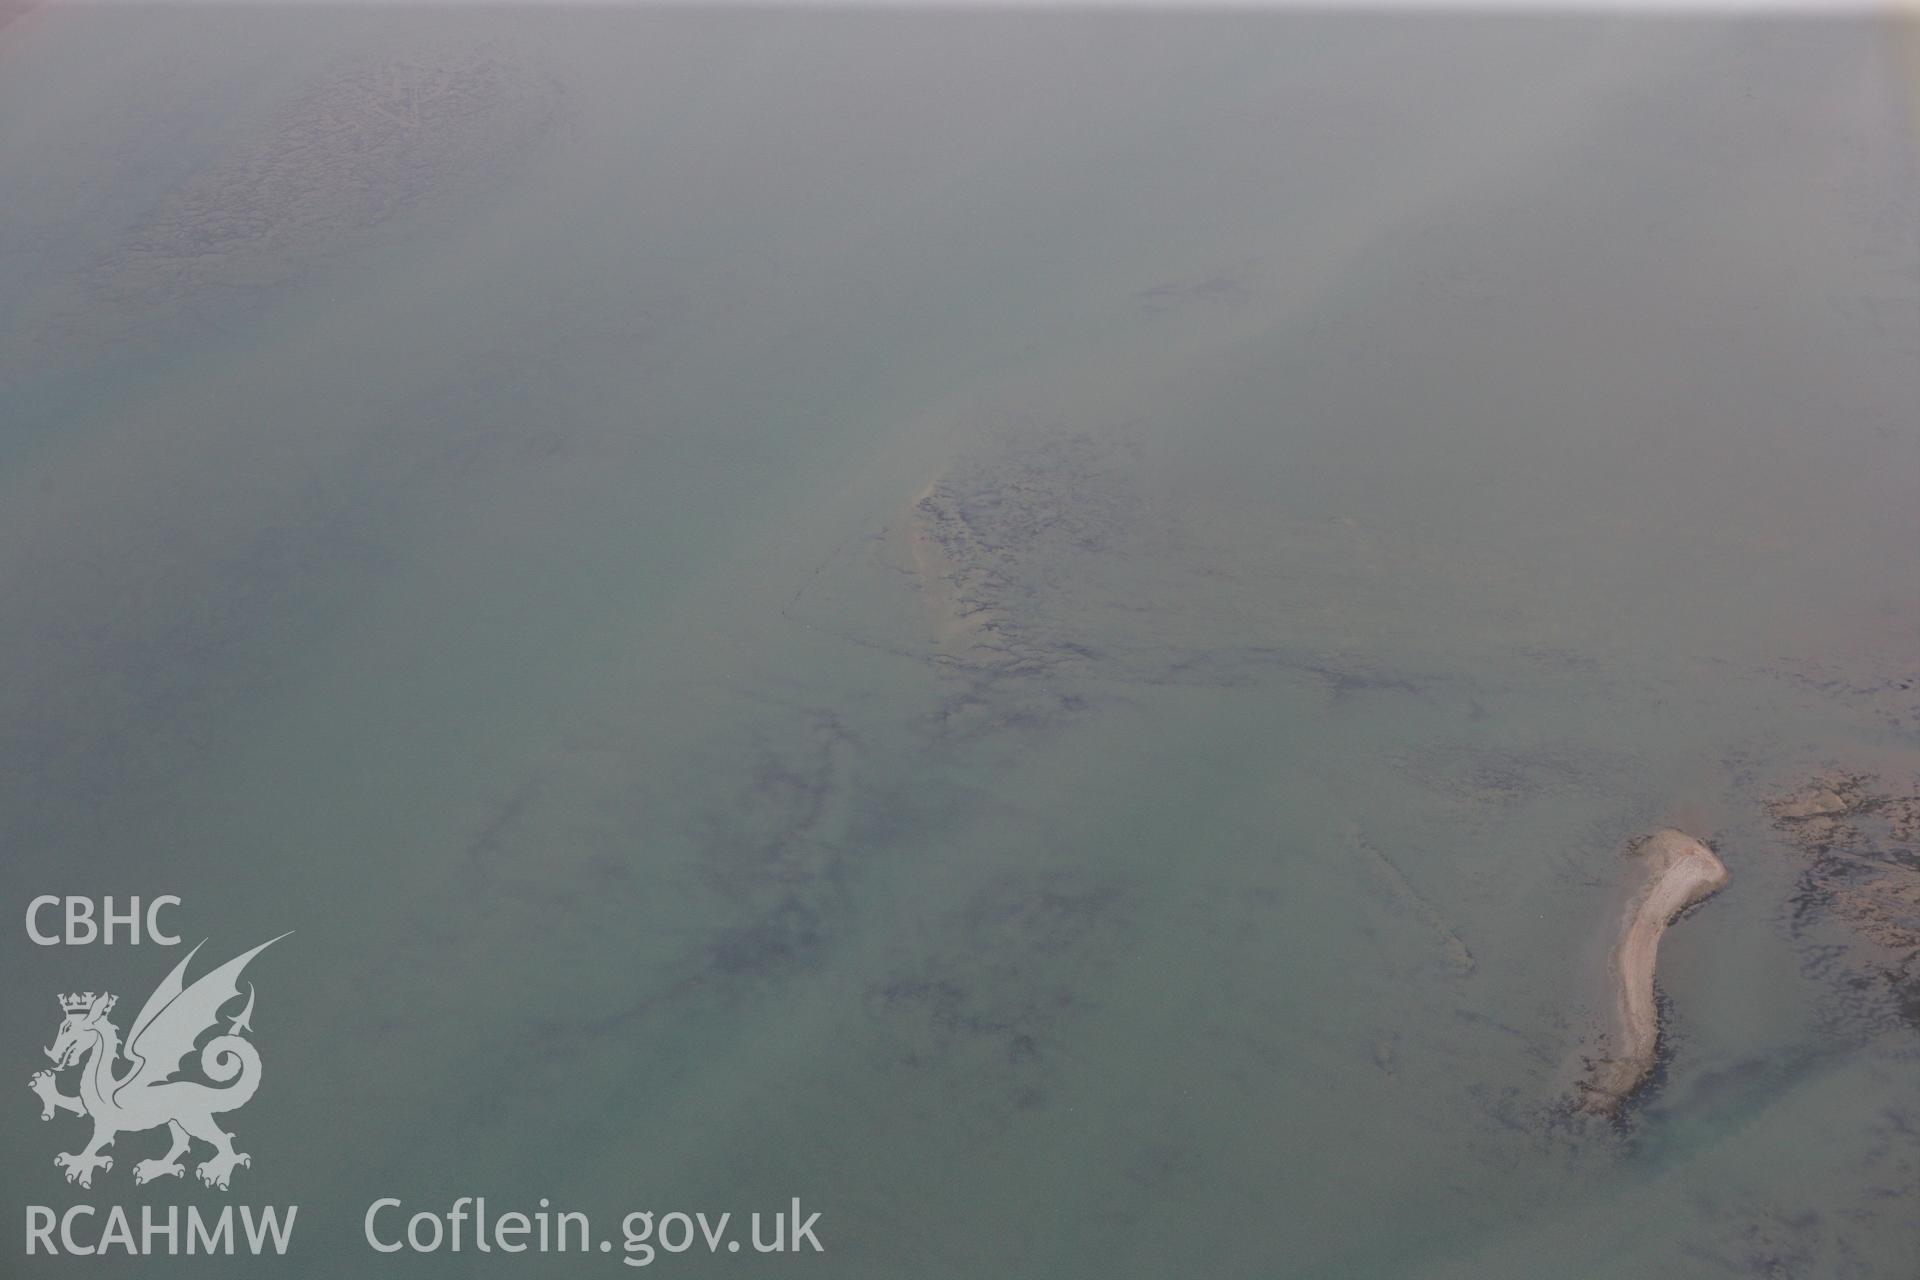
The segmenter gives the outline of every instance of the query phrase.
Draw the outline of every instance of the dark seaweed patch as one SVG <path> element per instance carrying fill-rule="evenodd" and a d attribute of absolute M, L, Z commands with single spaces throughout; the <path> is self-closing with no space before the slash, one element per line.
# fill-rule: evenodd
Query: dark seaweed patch
<path fill-rule="evenodd" d="M 1823 1009 L 1836 1034 L 1864 1035 L 1891 1022 L 1920 1029 L 1920 855 L 1913 846 L 1920 837 L 1920 787 L 1893 789 L 1871 774 L 1830 770 L 1794 790 L 1771 797 L 1767 805 L 1775 827 L 1805 861 L 1786 909 L 1790 930 L 1801 943 L 1805 971 L 1828 982 L 1830 995 Z M 1842 929 L 1845 942 L 1834 942 L 1833 927 Z"/>
<path fill-rule="evenodd" d="M 790 892 L 752 921 L 724 932 L 708 949 L 709 966 L 720 975 L 733 978 L 773 974 L 808 967 L 816 963 L 828 940 L 821 910 L 798 895 Z"/>
<path fill-rule="evenodd" d="M 869 986 L 864 1003 L 890 1064 L 912 1070 L 937 1070 L 937 1079 L 985 1092 L 1009 1112 L 1044 1105 L 1056 1067 L 1053 1061 L 1059 1028 L 1080 1011 L 1081 973 L 1102 954 L 1101 942 L 1118 922 L 1120 888 L 1059 874 L 1000 876 L 937 923 L 935 935 L 943 940 L 929 951 L 903 961 L 894 974 Z"/>

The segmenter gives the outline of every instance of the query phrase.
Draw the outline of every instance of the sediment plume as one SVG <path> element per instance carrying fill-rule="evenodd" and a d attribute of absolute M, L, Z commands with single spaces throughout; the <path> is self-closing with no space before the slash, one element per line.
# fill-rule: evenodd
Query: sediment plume
<path fill-rule="evenodd" d="M 1653 984 L 1660 940 L 1674 916 L 1720 889 L 1730 880 L 1726 867 L 1703 842 L 1669 827 L 1655 832 L 1632 851 L 1641 881 L 1623 912 L 1620 937 L 1608 961 L 1614 1003 L 1611 1054 L 1595 1063 L 1592 1078 L 1580 1086 L 1582 1110 L 1611 1116 L 1643 1082 L 1654 1066 L 1659 1036 L 1659 1017 Z"/>
<path fill-rule="evenodd" d="M 16 19 L 20 18 L 38 7 L 37 0 L 0 0 L 0 28 L 3 28 Z"/>

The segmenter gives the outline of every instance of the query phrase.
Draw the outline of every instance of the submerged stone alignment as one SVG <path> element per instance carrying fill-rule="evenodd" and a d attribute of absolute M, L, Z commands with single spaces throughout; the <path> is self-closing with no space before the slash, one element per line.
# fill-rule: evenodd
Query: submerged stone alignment
<path fill-rule="evenodd" d="M 1624 908 L 1620 937 L 1608 961 L 1614 1008 L 1610 1056 L 1595 1061 L 1592 1078 L 1579 1086 L 1581 1109 L 1610 1116 L 1641 1085 L 1654 1066 L 1659 1034 L 1658 1010 L 1653 989 L 1659 941 L 1674 916 L 1723 887 L 1730 880 L 1726 867 L 1706 844 L 1675 829 L 1664 828 L 1639 843 L 1631 852 L 1639 866 L 1640 884 Z"/>
<path fill-rule="evenodd" d="M 1370 841 L 1357 825 L 1351 825 L 1347 833 L 1347 844 L 1356 856 L 1369 870 L 1396 906 L 1419 921 L 1432 936 L 1452 973 L 1459 977 L 1471 977 L 1476 970 L 1476 961 L 1470 950 L 1434 904 L 1418 891 L 1396 863 Z"/>

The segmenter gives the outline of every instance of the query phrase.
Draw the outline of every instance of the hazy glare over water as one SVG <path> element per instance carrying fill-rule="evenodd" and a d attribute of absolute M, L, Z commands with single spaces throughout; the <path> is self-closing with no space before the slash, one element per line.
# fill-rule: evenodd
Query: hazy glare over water
<path fill-rule="evenodd" d="M 66 1186 L 50 1159 L 83 1133 L 21 1092 L 0 1113 L 4 1204 L 300 1204 L 288 1275 L 615 1275 L 612 1257 L 373 1256 L 359 1236 L 371 1200 L 584 1208 L 608 1233 L 626 1210 L 820 1209 L 823 1258 L 662 1257 L 665 1272 L 863 1276 L 1911 1276 L 1920 1242 L 1920 1030 L 1846 975 L 1792 907 L 1799 870 L 1758 800 L 1821 762 L 1919 760 L 1920 64 L 1892 20 L 927 14 L 49 6 L 0 32 L 0 833 L 10 919 L 37 893 L 181 895 L 181 930 L 221 958 L 292 928 L 255 966 L 264 1088 L 230 1123 L 256 1158 L 228 1194 L 127 1176 L 159 1135 L 128 1135 L 91 1193 Z M 1619 1129 L 1566 1115 L 1567 1072 L 1602 1017 L 1601 973 L 1628 836 L 1669 821 L 1717 841 L 1734 881 L 1666 941 L 1667 1063 Z M 0 1025 L 23 1078 L 57 1026 L 56 991 L 110 988 L 135 1005 L 177 957 L 153 948 L 41 949 L 4 927 Z M 110 1274 L 260 1274 L 251 1261 L 101 1262 Z M 7 1242 L 0 1274 L 65 1274 Z"/>

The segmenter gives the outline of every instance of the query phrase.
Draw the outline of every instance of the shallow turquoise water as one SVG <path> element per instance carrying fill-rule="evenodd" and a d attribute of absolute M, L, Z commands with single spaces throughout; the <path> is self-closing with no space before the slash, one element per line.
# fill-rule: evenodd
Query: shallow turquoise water
<path fill-rule="evenodd" d="M 81 1122 L 0 1108 L 6 1210 L 75 1203 L 299 1204 L 289 1274 L 611 1273 L 613 1258 L 372 1255 L 359 1228 L 371 1200 L 582 1208 L 606 1235 L 626 1210 L 820 1209 L 822 1258 L 660 1257 L 663 1270 L 893 1276 L 1908 1275 L 1915 1249 L 1914 1033 L 1879 986 L 1852 991 L 1793 908 L 1801 869 L 1758 807 L 1764 791 L 1832 759 L 1915 770 L 1916 206 L 1913 98 L 1894 29 L 1881 21 L 615 13 L 50 7 L 0 35 L 0 283 L 0 830 L 10 911 L 38 893 L 181 895 L 181 930 L 221 957 L 293 928 L 256 966 L 264 1090 L 230 1121 L 256 1159 L 229 1192 L 130 1183 L 143 1134 L 89 1193 L 52 1168 Z M 1734 885 L 1672 933 L 1662 957 L 1670 1056 L 1621 1130 L 1565 1116 L 1568 1071 L 1603 1011 L 1599 979 L 1630 835 L 1668 821 L 1718 840 Z M 53 992 L 108 987 L 137 1002 L 175 958 L 164 950 L 40 948 L 5 930 L 0 1020 L 28 1073 L 56 1024 Z M 243 1260 L 105 1260 L 103 1271 L 256 1273 Z M 8 1275 L 62 1271 L 8 1244 Z"/>

